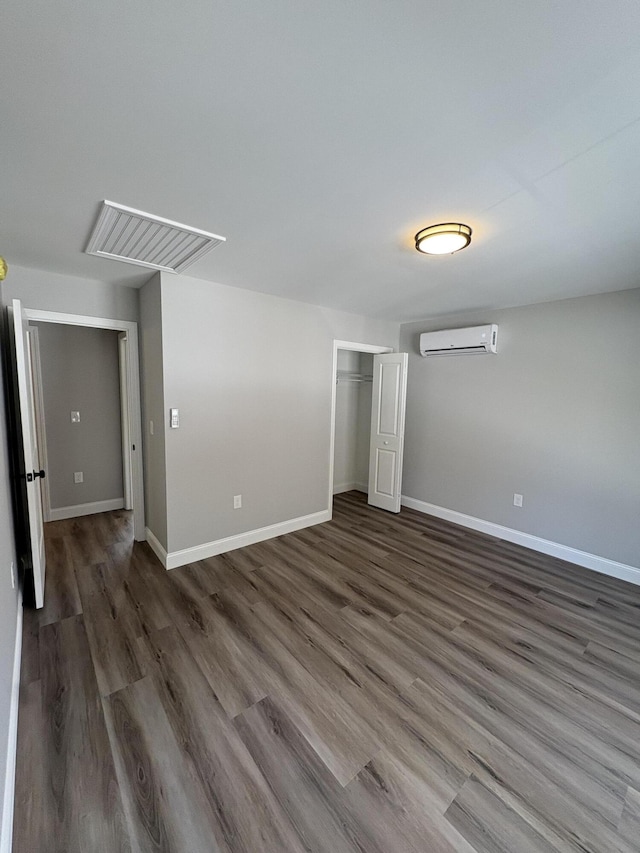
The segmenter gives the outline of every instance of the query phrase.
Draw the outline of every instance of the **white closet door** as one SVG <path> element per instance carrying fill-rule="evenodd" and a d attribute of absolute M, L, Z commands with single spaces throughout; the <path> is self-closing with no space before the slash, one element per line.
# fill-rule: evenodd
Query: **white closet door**
<path fill-rule="evenodd" d="M 396 513 L 400 511 L 406 399 L 408 353 L 391 353 L 374 356 L 368 499 L 369 504 Z"/>

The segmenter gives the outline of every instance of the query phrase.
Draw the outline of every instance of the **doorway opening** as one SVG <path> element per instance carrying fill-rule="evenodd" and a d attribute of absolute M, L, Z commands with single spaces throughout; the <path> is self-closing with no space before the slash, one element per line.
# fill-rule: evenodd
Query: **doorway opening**
<path fill-rule="evenodd" d="M 28 323 L 27 332 L 31 358 L 39 466 L 47 474 L 40 484 L 44 522 L 56 521 L 120 509 L 131 509 L 130 454 L 124 452 L 129 443 L 128 413 L 126 406 L 126 342 L 121 341 L 122 332 L 52 323 Z"/>
<path fill-rule="evenodd" d="M 394 353 L 392 348 L 338 340 L 334 340 L 333 353 L 329 488 L 328 505 L 331 512 L 334 494 L 353 488 L 367 492 L 369 504 L 394 512 L 400 511 L 402 461 L 404 437 L 407 367 L 407 353 Z M 367 419 L 369 426 L 368 435 L 366 427 Z"/>
<path fill-rule="evenodd" d="M 122 499 L 120 506 L 132 510 L 134 538 L 139 541 L 145 539 L 140 400 L 138 362 L 138 343 L 137 324 L 133 322 L 41 311 L 32 309 L 24 309 L 23 314 L 33 330 L 31 338 L 33 362 L 34 398 L 36 414 L 38 449 L 40 459 L 50 463 L 51 459 L 47 460 L 46 424 L 43 416 L 43 385 L 38 362 L 38 327 L 30 324 L 52 324 L 117 332 L 117 405 L 119 409 L 122 482 Z M 43 489 L 43 505 L 46 512 L 45 521 L 72 516 L 51 511 L 50 495 L 46 491 L 49 485 L 46 478 L 42 481 Z M 95 511 L 106 511 L 115 507 L 103 502 L 95 506 Z"/>
<path fill-rule="evenodd" d="M 368 493 L 372 395 L 373 373 L 373 354 L 351 350 L 339 349 L 337 359 L 334 447 L 333 495 L 355 490 Z"/>

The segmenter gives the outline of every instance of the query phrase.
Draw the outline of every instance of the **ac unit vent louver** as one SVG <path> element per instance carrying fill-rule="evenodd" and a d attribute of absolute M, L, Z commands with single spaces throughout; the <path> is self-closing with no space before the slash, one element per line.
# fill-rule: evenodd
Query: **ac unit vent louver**
<path fill-rule="evenodd" d="M 168 272 L 180 273 L 227 238 L 108 201 L 104 201 L 97 221 L 86 249 L 86 253 Z"/>

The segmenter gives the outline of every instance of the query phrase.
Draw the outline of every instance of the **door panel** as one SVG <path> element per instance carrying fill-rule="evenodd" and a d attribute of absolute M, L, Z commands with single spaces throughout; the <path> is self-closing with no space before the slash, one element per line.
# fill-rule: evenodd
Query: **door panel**
<path fill-rule="evenodd" d="M 408 353 L 391 353 L 374 356 L 372 407 L 368 503 L 393 512 L 400 512 L 402 461 L 403 454 Z"/>
<path fill-rule="evenodd" d="M 396 436 L 398 432 L 398 420 L 399 416 L 398 399 L 400 388 L 400 379 L 401 365 L 396 363 L 387 364 L 383 363 L 380 368 L 380 401 L 378 417 L 378 433 L 387 435 Z"/>
<path fill-rule="evenodd" d="M 23 316 L 20 300 L 14 299 L 12 303 L 14 349 L 18 394 L 18 401 L 24 462 L 26 483 L 28 511 L 28 523 L 31 546 L 31 556 L 36 608 L 42 608 L 44 601 L 45 569 L 45 556 L 44 533 L 40 487 L 40 467 L 35 422 L 33 380 L 27 321 Z"/>
<path fill-rule="evenodd" d="M 375 481 L 375 493 L 381 495 L 392 498 L 394 494 L 396 453 L 391 451 L 376 449 Z"/>

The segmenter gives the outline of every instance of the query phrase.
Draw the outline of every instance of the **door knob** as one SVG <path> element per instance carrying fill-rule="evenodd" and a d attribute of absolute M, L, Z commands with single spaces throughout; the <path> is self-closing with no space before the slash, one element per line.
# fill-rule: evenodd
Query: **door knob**
<path fill-rule="evenodd" d="M 384 445 L 388 445 L 389 443 L 386 439 L 383 443 Z"/>
<path fill-rule="evenodd" d="M 44 469 L 41 469 L 39 472 L 33 471 L 33 477 L 34 479 L 39 477 L 44 479 L 46 475 Z"/>

